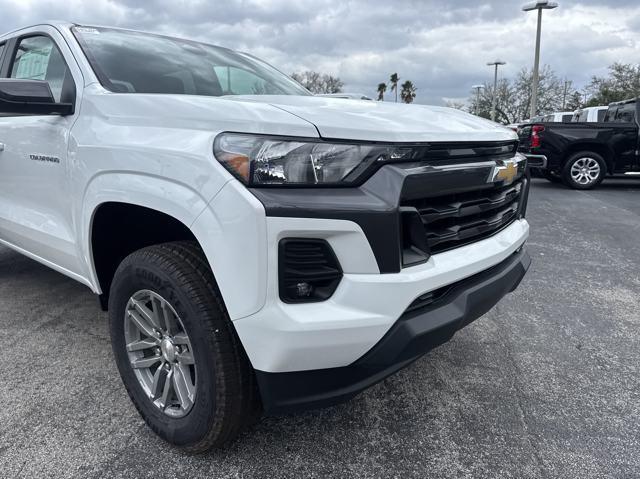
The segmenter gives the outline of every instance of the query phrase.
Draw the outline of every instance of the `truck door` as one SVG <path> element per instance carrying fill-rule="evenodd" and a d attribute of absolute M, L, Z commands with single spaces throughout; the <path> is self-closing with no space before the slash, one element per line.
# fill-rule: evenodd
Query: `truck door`
<path fill-rule="evenodd" d="M 0 241 L 60 270 L 78 274 L 82 271 L 79 264 L 72 218 L 72 200 L 69 186 L 70 170 L 67 156 L 69 132 L 77 114 L 68 116 L 50 115 L 0 114 L 0 200 Z M 73 63 L 74 71 L 69 68 L 70 61 L 75 62 L 63 38 L 54 28 L 41 26 L 36 29 L 28 29 L 5 44 L 5 60 L 2 70 L 2 77 L 9 78 L 44 80 L 48 82 L 56 101 L 76 101 L 76 85 L 81 85 L 82 76 L 77 64 Z"/>
<path fill-rule="evenodd" d="M 637 97 L 633 103 L 634 107 L 634 125 L 635 147 L 635 165 L 634 169 L 635 173 L 640 172 L 640 102 Z"/>
<path fill-rule="evenodd" d="M 638 126 L 636 122 L 635 115 L 636 106 L 635 102 L 626 102 L 609 108 L 605 121 L 613 126 L 613 133 L 609 142 L 614 154 L 614 173 L 619 174 L 638 171 L 640 167 L 637 154 L 638 144 Z"/>

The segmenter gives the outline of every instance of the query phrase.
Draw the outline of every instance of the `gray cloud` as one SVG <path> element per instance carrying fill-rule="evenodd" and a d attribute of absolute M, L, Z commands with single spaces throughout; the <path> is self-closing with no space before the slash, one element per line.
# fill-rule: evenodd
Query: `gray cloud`
<path fill-rule="evenodd" d="M 377 83 L 388 80 L 389 73 L 397 71 L 403 79 L 411 79 L 418 87 L 417 102 L 442 104 L 444 99 L 466 97 L 471 85 L 489 79 L 492 71 L 484 64 L 498 56 L 509 63 L 501 72 L 508 77 L 532 63 L 536 15 L 520 12 L 521 2 L 500 0 L 459 0 L 455 1 L 411 0 L 390 1 L 386 0 L 232 0 L 211 2 L 202 0 L 95 0 L 91 1 L 69 0 L 62 2 L 51 0 L 0 0 L 0 32 L 48 19 L 55 18 L 91 24 L 112 25 L 154 31 L 197 39 L 253 53 L 286 72 L 304 69 L 315 69 L 338 75 L 345 81 L 348 89 L 373 95 Z M 607 66 L 615 61 L 637 62 L 639 57 L 640 9 L 637 0 L 560 0 L 561 7 L 553 12 L 545 12 L 542 60 L 562 76 L 584 85 L 592 75 L 605 73 Z"/>

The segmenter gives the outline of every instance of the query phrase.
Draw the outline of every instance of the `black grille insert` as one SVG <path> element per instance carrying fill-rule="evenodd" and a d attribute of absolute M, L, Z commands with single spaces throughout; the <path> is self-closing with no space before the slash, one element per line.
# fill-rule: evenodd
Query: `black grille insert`
<path fill-rule="evenodd" d="M 296 238 L 288 238 L 280 241 L 279 246 L 279 282 L 280 298 L 287 303 L 317 302 L 326 300 L 334 293 L 342 277 L 342 271 L 338 261 L 331 247 L 326 240 L 318 239 Z"/>
<path fill-rule="evenodd" d="M 487 188 L 481 190 L 459 193 L 438 197 L 406 201 L 402 205 L 416 208 L 423 222 L 428 246 L 431 254 L 435 254 L 486 238 L 496 233 L 517 219 L 520 202 L 524 188 L 524 179 L 506 186 Z"/>

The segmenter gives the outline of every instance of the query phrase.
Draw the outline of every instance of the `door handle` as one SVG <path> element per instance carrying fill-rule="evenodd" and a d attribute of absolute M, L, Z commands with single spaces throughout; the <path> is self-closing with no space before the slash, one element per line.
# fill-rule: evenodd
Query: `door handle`
<path fill-rule="evenodd" d="M 1 142 L 0 143 L 0 152 L 4 151 L 5 147 L 5 144 Z"/>

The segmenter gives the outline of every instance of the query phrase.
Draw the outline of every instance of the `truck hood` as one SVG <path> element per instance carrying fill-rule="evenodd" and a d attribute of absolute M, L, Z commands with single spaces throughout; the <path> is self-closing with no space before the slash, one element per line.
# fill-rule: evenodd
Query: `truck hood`
<path fill-rule="evenodd" d="M 314 125 L 322 137 L 326 138 L 394 142 L 435 142 L 482 141 L 503 141 L 516 140 L 517 136 L 513 131 L 498 124 L 455 109 L 422 105 L 355 100 L 308 96 L 247 95 L 222 97 L 229 100 L 246 103 L 265 103 L 303 119 Z"/>

